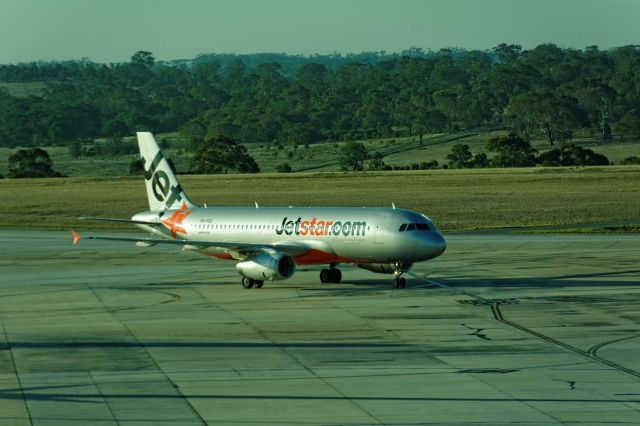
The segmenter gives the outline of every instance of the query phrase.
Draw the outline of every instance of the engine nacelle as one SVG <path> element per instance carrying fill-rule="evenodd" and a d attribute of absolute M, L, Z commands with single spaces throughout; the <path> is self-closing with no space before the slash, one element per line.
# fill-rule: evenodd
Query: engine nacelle
<path fill-rule="evenodd" d="M 293 257 L 286 253 L 262 253 L 252 257 L 245 261 L 238 263 L 236 266 L 237 271 L 243 276 L 256 280 L 284 280 L 289 278 L 294 274 L 296 265 Z"/>
<path fill-rule="evenodd" d="M 388 274 L 393 274 L 396 270 L 396 266 L 393 264 L 375 264 L 371 263 L 371 264 L 366 263 L 364 264 L 357 264 L 357 266 L 363 269 L 371 271 L 375 273 Z M 404 273 L 409 271 L 412 267 L 412 263 L 403 263 L 400 267 L 400 271 Z"/>

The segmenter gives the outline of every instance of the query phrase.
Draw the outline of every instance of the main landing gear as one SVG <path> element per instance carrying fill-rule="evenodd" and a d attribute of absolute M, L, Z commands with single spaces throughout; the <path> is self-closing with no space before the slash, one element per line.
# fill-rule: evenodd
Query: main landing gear
<path fill-rule="evenodd" d="M 241 283 L 242 281 L 242 284 L 243 288 L 248 289 L 255 287 L 256 288 L 262 288 L 264 283 L 264 281 L 260 280 L 255 280 L 247 277 L 243 277 Z"/>
<path fill-rule="evenodd" d="M 340 270 L 334 267 L 330 267 L 329 269 L 325 269 L 321 270 L 320 275 L 320 279 L 321 283 L 341 283 L 342 275 Z"/>
<path fill-rule="evenodd" d="M 403 266 L 400 261 L 395 263 L 394 274 L 395 276 L 394 281 L 394 285 L 393 287 L 397 289 L 406 288 L 406 280 L 403 276 L 402 278 L 403 270 Z"/>

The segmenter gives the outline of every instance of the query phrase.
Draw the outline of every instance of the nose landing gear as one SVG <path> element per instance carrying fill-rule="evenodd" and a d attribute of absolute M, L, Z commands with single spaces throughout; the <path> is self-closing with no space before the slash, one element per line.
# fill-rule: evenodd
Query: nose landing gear
<path fill-rule="evenodd" d="M 403 266 L 401 262 L 395 262 L 394 273 L 395 276 L 394 281 L 394 285 L 393 287 L 398 289 L 402 288 L 406 288 L 406 280 L 403 276 L 402 278 L 403 270 Z"/>

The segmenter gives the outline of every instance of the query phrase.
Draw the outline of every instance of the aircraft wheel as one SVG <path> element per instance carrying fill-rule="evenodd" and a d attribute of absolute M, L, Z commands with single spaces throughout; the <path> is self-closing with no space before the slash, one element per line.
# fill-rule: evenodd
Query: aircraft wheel
<path fill-rule="evenodd" d="M 253 279 L 247 277 L 243 277 L 242 280 L 242 284 L 243 288 L 248 289 L 252 288 L 253 287 L 255 282 L 254 281 Z"/>
<path fill-rule="evenodd" d="M 255 288 L 262 288 L 264 284 L 264 281 L 262 280 L 257 280 L 253 283 L 255 283 Z"/>
<path fill-rule="evenodd" d="M 394 280 L 394 285 L 393 287 L 398 289 L 402 288 L 406 288 L 406 279 L 403 277 L 396 277 Z"/>
<path fill-rule="evenodd" d="M 320 279 L 321 283 L 330 283 L 331 281 L 331 271 L 328 269 L 322 269 L 320 273 Z"/>
<path fill-rule="evenodd" d="M 329 280 L 333 283 L 340 283 L 342 278 L 342 275 L 340 270 L 336 268 L 334 268 L 329 270 L 330 272 L 330 276 L 331 280 Z"/>

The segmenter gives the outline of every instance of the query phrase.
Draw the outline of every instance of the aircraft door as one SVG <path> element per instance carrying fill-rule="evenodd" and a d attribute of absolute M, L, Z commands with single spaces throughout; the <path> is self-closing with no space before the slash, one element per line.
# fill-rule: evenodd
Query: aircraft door
<path fill-rule="evenodd" d="M 388 242 L 389 235 L 388 234 L 388 225 L 391 215 L 390 213 L 382 213 L 377 216 L 376 221 L 374 225 L 374 244 L 384 244 Z"/>

